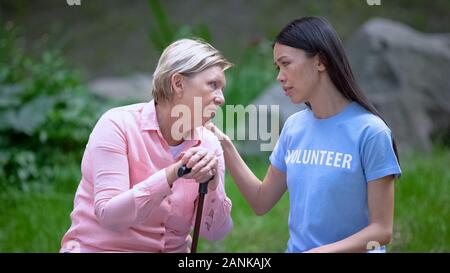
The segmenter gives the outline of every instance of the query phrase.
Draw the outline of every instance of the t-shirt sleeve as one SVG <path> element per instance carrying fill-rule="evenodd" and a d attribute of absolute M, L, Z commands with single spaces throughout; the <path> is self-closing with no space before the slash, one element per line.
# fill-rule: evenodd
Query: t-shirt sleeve
<path fill-rule="evenodd" d="M 286 142 L 287 144 L 286 137 L 287 125 L 285 124 L 283 128 L 279 138 L 274 148 L 274 149 L 269 158 L 272 166 L 276 167 L 279 170 L 285 173 L 286 171 L 286 164 L 285 160 L 286 150 Z"/>
<path fill-rule="evenodd" d="M 390 130 L 384 130 L 377 133 L 366 141 L 364 144 L 362 152 L 362 162 L 365 175 L 366 179 L 369 182 L 381 178 L 388 175 L 394 175 L 397 179 L 401 174 L 401 169 L 394 151 L 392 143 L 392 139 Z"/>

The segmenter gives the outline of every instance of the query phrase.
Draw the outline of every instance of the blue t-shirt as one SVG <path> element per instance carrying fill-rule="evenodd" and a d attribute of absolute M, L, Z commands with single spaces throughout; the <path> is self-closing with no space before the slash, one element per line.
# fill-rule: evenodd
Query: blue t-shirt
<path fill-rule="evenodd" d="M 290 236 L 287 248 L 287 252 L 302 252 L 323 245 L 335 242 L 346 238 L 368 226 L 369 222 L 367 184 L 371 181 L 390 175 L 398 176 L 401 172 L 392 144 L 391 131 L 381 119 L 368 111 L 356 102 L 351 102 L 340 113 L 325 119 L 318 119 L 310 109 L 305 109 L 289 117 L 284 125 L 278 141 L 270 157 L 271 164 L 282 172 L 286 173 L 290 204 L 289 224 Z"/>

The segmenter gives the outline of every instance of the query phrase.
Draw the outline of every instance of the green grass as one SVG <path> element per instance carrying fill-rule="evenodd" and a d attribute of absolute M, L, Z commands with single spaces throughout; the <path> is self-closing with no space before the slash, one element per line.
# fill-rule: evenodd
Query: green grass
<path fill-rule="evenodd" d="M 402 161 L 403 175 L 396 185 L 396 201 L 394 237 L 389 252 L 450 252 L 449 211 L 449 197 L 450 171 L 447 166 L 450 161 L 450 149 L 436 149 L 431 155 L 416 155 Z M 70 225 L 69 215 L 72 209 L 74 193 L 79 179 L 79 166 L 72 163 L 61 171 L 54 186 L 24 192 L 12 188 L 4 190 L 0 193 L 0 252 L 58 252 L 61 238 Z M 226 190 L 233 203 L 232 215 L 235 227 L 224 240 L 217 242 L 209 242 L 203 239 L 199 240 L 199 252 L 283 252 L 288 238 L 287 220 L 289 208 L 287 193 L 269 213 L 263 216 L 256 216 L 238 191 L 232 180 L 227 174 Z M 267 156 L 257 158 L 247 158 L 246 162 L 259 178 L 264 177 L 268 164 Z"/>
<path fill-rule="evenodd" d="M 277 204 L 270 212 L 263 216 L 256 216 L 237 188 L 228 172 L 226 175 L 226 191 L 233 203 L 232 214 L 234 227 L 224 240 L 217 242 L 209 242 L 203 239 L 199 240 L 199 252 L 284 252 L 289 235 L 288 232 L 288 217 L 289 205 L 288 194 L 285 194 Z M 250 158 L 246 159 L 246 162 L 257 176 L 258 178 L 263 179 L 267 170 L 269 162 L 268 157 Z"/>
<path fill-rule="evenodd" d="M 43 183 L 43 185 L 32 184 L 25 191 L 16 187 L 10 187 L 0 193 L 0 216 L 0 252 L 58 252 L 60 240 L 70 225 L 70 220 L 69 216 L 73 206 L 74 194 L 78 185 L 80 174 L 80 166 L 71 158 L 66 161 L 67 164 L 63 166 L 54 166 L 54 170 L 57 174 L 54 183 Z"/>
<path fill-rule="evenodd" d="M 59 242 L 70 223 L 69 214 L 71 210 L 73 199 L 73 194 L 61 193 L 33 193 L 31 192 L 25 193 L 12 190 L 7 193 L 3 193 L 0 197 L 2 205 L 0 209 L 1 218 L 0 223 L 0 251 L 5 252 L 57 252 L 59 249 Z"/>
<path fill-rule="evenodd" d="M 450 156 L 450 151 L 436 148 L 431 156 L 414 155 L 413 158 L 406 161 L 403 167 L 403 175 L 396 185 L 396 198 L 395 219 L 394 238 L 390 250 L 394 252 L 450 252 L 450 232 L 449 227 L 450 221 L 450 172 L 449 168 Z"/>

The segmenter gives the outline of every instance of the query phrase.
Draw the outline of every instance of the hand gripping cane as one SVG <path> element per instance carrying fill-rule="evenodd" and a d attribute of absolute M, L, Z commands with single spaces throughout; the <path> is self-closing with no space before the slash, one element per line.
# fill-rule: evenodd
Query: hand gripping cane
<path fill-rule="evenodd" d="M 210 179 L 205 182 L 199 184 L 199 196 L 197 205 L 197 209 L 194 228 L 193 239 L 192 237 L 191 253 L 196 253 L 199 234 L 202 214 L 204 199 L 204 197 L 207 192 L 208 186 L 208 182 L 212 180 L 214 177 L 213 175 Z M 182 177 L 183 175 L 187 174 L 192 170 L 184 165 L 183 166 L 179 168 L 177 173 L 178 177 Z"/>

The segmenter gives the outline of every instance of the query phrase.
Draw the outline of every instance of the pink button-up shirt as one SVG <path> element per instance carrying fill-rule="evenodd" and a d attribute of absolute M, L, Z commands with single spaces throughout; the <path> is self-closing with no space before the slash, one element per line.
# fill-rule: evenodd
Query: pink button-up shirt
<path fill-rule="evenodd" d="M 169 187 L 164 169 L 176 161 L 170 152 L 168 144 L 162 137 L 157 120 L 154 101 L 110 109 L 99 120 L 92 132 L 85 150 L 81 166 L 82 178 L 75 196 L 74 209 L 71 214 L 72 225 L 63 238 L 61 252 L 129 251 L 134 252 L 187 252 L 190 247 L 190 232 L 194 224 L 199 184 L 192 180 L 179 178 Z M 232 205 L 224 190 L 224 173 L 225 169 L 222 149 L 216 137 L 206 129 L 202 127 L 196 129 L 197 140 L 187 140 L 184 151 L 193 146 L 200 145 L 217 154 L 219 158 L 218 174 L 220 182 L 216 190 L 208 192 L 205 197 L 200 233 L 201 236 L 209 240 L 220 240 L 232 229 L 232 220 L 230 214 Z"/>

